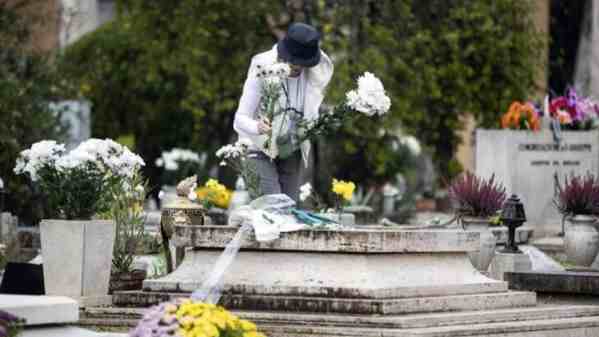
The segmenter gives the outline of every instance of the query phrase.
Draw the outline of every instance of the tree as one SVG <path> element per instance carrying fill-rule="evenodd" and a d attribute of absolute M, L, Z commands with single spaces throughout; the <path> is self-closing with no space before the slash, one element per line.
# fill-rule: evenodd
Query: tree
<path fill-rule="evenodd" d="M 456 174 L 461 169 L 453 157 L 457 146 L 461 141 L 458 133 L 462 128 L 461 118 L 467 113 L 473 114 L 482 127 L 494 127 L 498 125 L 499 117 L 511 101 L 525 99 L 534 91 L 534 82 L 540 63 L 541 41 L 532 21 L 533 1 L 509 0 L 484 1 L 450 0 L 417 1 L 413 0 L 380 0 L 382 1 L 320 2 L 318 24 L 324 33 L 324 48 L 332 54 L 336 62 L 336 70 L 328 100 L 340 100 L 361 72 L 370 71 L 381 77 L 392 99 L 392 114 L 383 120 L 371 121 L 367 120 L 345 127 L 331 145 L 343 150 L 350 157 L 365 149 L 357 135 L 375 137 L 380 130 L 391 130 L 401 126 L 406 132 L 416 135 L 432 152 L 441 176 L 446 179 Z M 380 164 L 385 161 L 386 155 L 376 154 Z M 343 163 L 338 155 L 335 163 Z"/>
<path fill-rule="evenodd" d="M 274 1 L 251 2 L 230 0 L 206 1 L 184 0 L 155 2 L 136 0 L 118 1 L 119 15 L 117 19 L 85 37 L 67 50 L 64 65 L 67 72 L 79 80 L 82 93 L 93 102 L 93 135 L 115 137 L 130 133 L 135 136 L 137 150 L 146 160 L 150 176 L 155 183 L 159 173 L 154 166 L 154 159 L 160 156 L 161 151 L 177 146 L 208 153 L 208 165 L 216 164 L 214 152 L 221 146 L 231 141 L 234 134 L 232 126 L 234 114 L 252 55 L 270 48 L 275 41 L 268 30 L 265 20 L 266 13 L 275 8 Z"/>
<path fill-rule="evenodd" d="M 38 1 L 16 1 L 12 2 L 2 1 L 0 5 L 0 83 L 0 177 L 6 182 L 8 191 L 7 208 L 18 215 L 23 223 L 35 223 L 42 217 L 44 201 L 27 179 L 14 174 L 13 169 L 19 152 L 36 142 L 45 139 L 56 139 L 63 135 L 64 128 L 60 125 L 60 113 L 49 110 L 49 103 L 67 95 L 69 91 L 68 83 L 60 77 L 51 61 L 52 55 L 34 50 L 31 41 L 31 28 L 38 19 L 29 9 Z"/>

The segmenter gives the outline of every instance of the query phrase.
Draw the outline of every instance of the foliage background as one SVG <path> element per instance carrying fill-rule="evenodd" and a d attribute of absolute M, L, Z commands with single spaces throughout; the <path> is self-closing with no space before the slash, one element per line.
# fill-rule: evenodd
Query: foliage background
<path fill-rule="evenodd" d="M 5 188 L 8 192 L 5 207 L 18 215 L 23 223 L 36 223 L 42 216 L 46 203 L 43 197 L 25 176 L 16 176 L 13 171 L 16 159 L 20 151 L 31 146 L 34 142 L 44 139 L 60 139 L 66 129 L 60 124 L 60 114 L 51 112 L 47 104 L 69 95 L 70 86 L 58 73 L 51 54 L 42 52 L 31 47 L 31 28 L 45 19 L 31 11 L 27 11 L 28 15 L 20 14 L 25 10 L 36 3 L 36 1 L 1 1 L 0 6 L 0 176 L 5 182 Z"/>

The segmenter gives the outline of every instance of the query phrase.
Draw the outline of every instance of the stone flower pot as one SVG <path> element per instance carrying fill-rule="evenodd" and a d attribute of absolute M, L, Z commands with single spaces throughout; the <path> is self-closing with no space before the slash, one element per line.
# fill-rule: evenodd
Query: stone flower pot
<path fill-rule="evenodd" d="M 597 228 L 598 224 L 596 218 L 588 215 L 578 215 L 567 218 L 564 241 L 565 250 L 568 260 L 579 266 L 590 266 L 593 262 L 599 250 L 599 232 Z"/>
<path fill-rule="evenodd" d="M 98 298 L 102 298 L 108 294 L 112 260 L 112 255 L 115 238 L 116 224 L 111 220 L 45 220 L 40 223 L 41 242 L 42 250 L 45 291 L 47 295 L 60 295 L 82 300 Z"/>
<path fill-rule="evenodd" d="M 134 270 L 124 273 L 117 273 L 111 274 L 110 279 L 110 285 L 109 292 L 112 293 L 115 291 L 136 290 L 141 290 L 145 279 L 147 275 L 146 270 Z"/>
<path fill-rule="evenodd" d="M 482 272 L 486 272 L 495 255 L 496 243 L 496 238 L 492 231 L 489 229 L 490 219 L 486 218 L 464 217 L 462 221 L 465 231 L 475 231 L 480 233 L 480 250 L 476 252 L 470 252 L 468 253 L 470 260 L 475 268 Z"/>

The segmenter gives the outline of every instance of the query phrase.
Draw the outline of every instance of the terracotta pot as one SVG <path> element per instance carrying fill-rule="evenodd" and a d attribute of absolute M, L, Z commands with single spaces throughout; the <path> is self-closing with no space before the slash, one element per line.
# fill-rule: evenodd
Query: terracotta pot
<path fill-rule="evenodd" d="M 590 266 L 593 262 L 599 250 L 599 235 L 597 219 L 591 216 L 583 215 L 577 215 L 566 219 L 567 223 L 565 231 L 564 244 L 566 255 L 569 261 L 579 266 Z"/>
<path fill-rule="evenodd" d="M 466 231 L 475 231 L 480 233 L 480 250 L 476 252 L 469 252 L 468 255 L 474 267 L 483 272 L 487 271 L 489 266 L 492 261 L 495 254 L 496 244 L 496 238 L 489 228 L 490 222 L 490 218 L 485 218 L 463 217 L 462 222 Z"/>

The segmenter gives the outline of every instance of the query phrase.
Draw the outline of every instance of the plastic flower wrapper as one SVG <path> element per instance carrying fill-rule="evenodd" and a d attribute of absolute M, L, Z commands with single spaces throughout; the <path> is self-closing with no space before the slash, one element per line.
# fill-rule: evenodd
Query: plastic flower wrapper
<path fill-rule="evenodd" d="M 180 299 L 169 302 L 165 302 L 148 309 L 138 324 L 129 334 L 130 337 L 189 337 L 204 336 L 208 337 L 229 336 L 252 337 L 265 337 L 265 335 L 257 331 L 256 325 L 249 321 L 241 319 L 237 316 L 232 314 L 220 306 L 194 301 L 190 299 Z"/>

